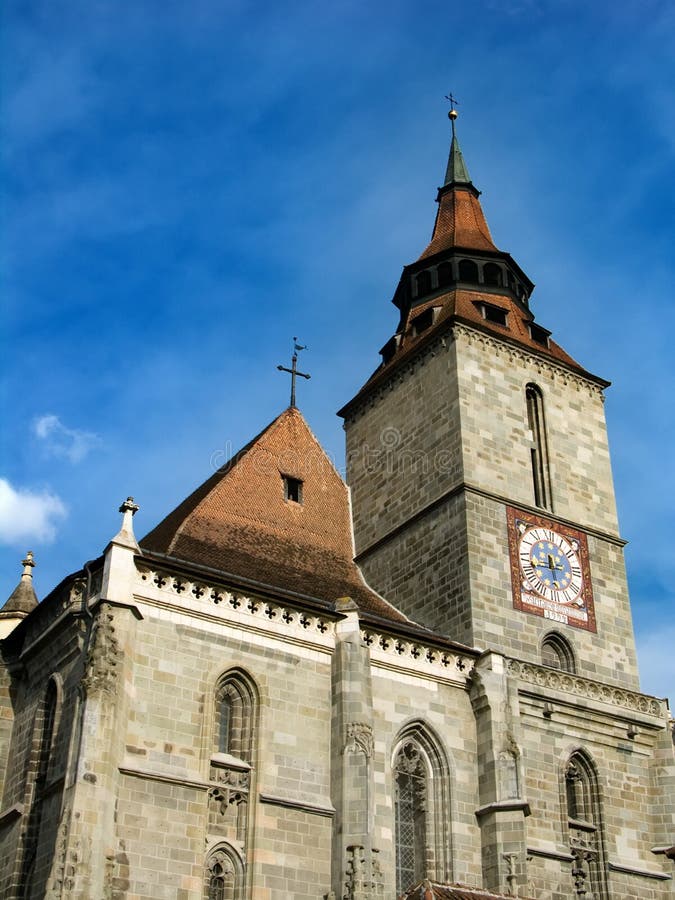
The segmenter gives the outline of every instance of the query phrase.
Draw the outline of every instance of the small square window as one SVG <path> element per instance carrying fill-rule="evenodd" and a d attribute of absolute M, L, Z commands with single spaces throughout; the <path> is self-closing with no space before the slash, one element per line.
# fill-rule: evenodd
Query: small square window
<path fill-rule="evenodd" d="M 507 325 L 507 311 L 503 308 L 484 303 L 482 306 L 482 310 L 483 316 L 486 321 L 506 327 Z"/>
<path fill-rule="evenodd" d="M 288 476 L 283 476 L 284 488 L 284 498 L 286 500 L 302 504 L 303 482 L 299 479 Z"/>
<path fill-rule="evenodd" d="M 549 345 L 549 338 L 550 332 L 543 328 L 533 323 L 529 324 L 530 333 L 532 340 L 546 347 Z"/>

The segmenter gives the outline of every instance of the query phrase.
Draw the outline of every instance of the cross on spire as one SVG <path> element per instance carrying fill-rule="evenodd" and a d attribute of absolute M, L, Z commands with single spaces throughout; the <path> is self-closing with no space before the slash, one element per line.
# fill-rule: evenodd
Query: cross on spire
<path fill-rule="evenodd" d="M 298 371 L 297 366 L 298 352 L 302 350 L 307 349 L 307 345 L 301 345 L 297 343 L 297 337 L 294 337 L 294 350 L 292 358 L 291 369 L 280 365 L 276 366 L 278 370 L 291 374 L 291 393 L 290 406 L 296 408 L 296 380 L 298 376 L 306 379 L 310 379 L 311 375 Z"/>
<path fill-rule="evenodd" d="M 458 112 L 455 106 L 459 105 L 459 102 L 453 95 L 451 91 L 448 95 L 445 95 L 445 99 L 450 102 L 451 108 L 448 113 L 448 117 L 451 121 L 453 138 L 455 135 L 455 121 L 458 116 Z"/>

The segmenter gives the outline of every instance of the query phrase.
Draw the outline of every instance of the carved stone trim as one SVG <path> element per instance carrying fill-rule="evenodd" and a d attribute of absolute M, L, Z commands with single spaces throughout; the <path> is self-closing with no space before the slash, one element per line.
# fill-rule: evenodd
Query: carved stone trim
<path fill-rule="evenodd" d="M 334 622 L 322 615 L 294 608 L 265 599 L 238 593 L 217 584 L 190 578 L 158 568 L 138 565 L 138 578 L 142 586 L 150 586 L 176 598 L 189 599 L 191 605 L 195 610 L 213 612 L 217 607 L 221 611 L 231 610 L 257 619 L 275 631 L 293 631 L 310 639 L 318 635 L 323 636 L 334 632 Z"/>
<path fill-rule="evenodd" d="M 345 890 L 342 900 L 371 900 L 375 898 L 384 896 L 384 889 L 382 872 L 379 860 L 379 851 L 373 848 L 370 853 L 361 845 L 349 845 L 347 849 L 347 860 Z"/>
<path fill-rule="evenodd" d="M 360 631 L 363 644 L 370 648 L 372 663 L 378 663 L 383 655 L 390 666 L 414 670 L 417 674 L 432 673 L 443 675 L 450 680 L 467 683 L 475 662 L 471 657 L 447 650 L 443 650 L 416 640 L 408 640 L 386 633 L 365 628 Z"/>
<path fill-rule="evenodd" d="M 89 642 L 82 685 L 89 696 L 99 693 L 114 693 L 117 686 L 120 657 L 119 643 L 115 634 L 113 608 L 107 603 L 102 603 L 93 624 Z"/>
<path fill-rule="evenodd" d="M 511 659 L 506 659 L 509 674 L 521 680 L 544 688 L 548 688 L 572 695 L 584 697 L 602 703 L 654 716 L 662 717 L 664 713 L 662 701 L 630 690 L 606 685 L 571 673 L 560 672 L 546 667 Z"/>
<path fill-rule="evenodd" d="M 362 752 L 368 758 L 372 757 L 374 743 L 372 726 L 367 723 L 352 722 L 346 724 L 346 729 L 344 753 L 355 753 Z"/>

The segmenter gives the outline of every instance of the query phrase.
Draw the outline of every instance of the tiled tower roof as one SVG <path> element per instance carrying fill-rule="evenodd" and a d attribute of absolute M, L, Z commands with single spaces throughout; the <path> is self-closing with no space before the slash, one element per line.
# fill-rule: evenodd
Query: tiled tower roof
<path fill-rule="evenodd" d="M 456 110 L 451 110 L 452 138 L 444 185 L 438 189 L 438 207 L 431 240 L 417 260 L 405 267 L 392 301 L 400 311 L 400 320 L 395 333 L 382 349 L 382 363 L 353 399 L 338 414 L 347 415 L 376 386 L 385 381 L 413 352 L 430 342 L 453 322 L 462 322 L 563 365 L 607 387 L 606 382 L 591 375 L 550 337 L 550 332 L 536 323 L 529 303 L 534 284 L 510 255 L 498 249 L 493 240 L 479 199 L 480 193 L 471 181 L 455 132 Z"/>
<path fill-rule="evenodd" d="M 229 576 L 329 602 L 349 595 L 363 611 L 403 623 L 409 621 L 366 585 L 353 559 L 354 555 L 348 489 L 297 408 L 289 407 L 252 441 L 206 481 L 140 541 L 141 550 L 163 554 L 191 563 L 217 569 Z M 299 491 L 299 500 L 287 499 L 289 484 Z"/>

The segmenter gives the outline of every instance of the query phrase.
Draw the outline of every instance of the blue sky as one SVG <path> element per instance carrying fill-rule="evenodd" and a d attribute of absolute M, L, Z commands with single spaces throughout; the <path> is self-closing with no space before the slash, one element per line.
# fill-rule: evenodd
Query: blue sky
<path fill-rule="evenodd" d="M 119 525 L 118 505 L 130 493 L 141 503 L 135 526 L 142 535 L 212 471 L 212 461 L 244 444 L 286 406 L 288 385 L 275 366 L 288 360 L 293 334 L 311 347 L 302 358 L 313 379 L 300 385 L 302 410 L 325 447 L 341 465 L 344 435 L 335 413 L 378 363 L 377 352 L 397 324 L 390 300 L 402 266 L 419 255 L 430 233 L 449 142 L 444 96 L 450 88 L 459 98 L 461 144 L 497 244 L 512 254 L 537 285 L 531 304 L 539 320 L 584 366 L 613 382 L 606 403 L 622 532 L 629 541 L 627 557 L 644 691 L 675 698 L 672 537 L 675 530 L 673 304 L 675 217 L 675 6 L 656 0 L 587 3 L 574 0 L 479 0 L 475 2 L 287 2 L 136 0 L 25 0 L 2 11 L 2 131 L 4 186 L 0 256 L 3 297 L 2 463 L 0 473 L 0 596 L 7 596 L 19 577 L 21 556 L 31 546 L 36 556 L 35 586 L 42 597 L 66 574 L 100 553 Z"/>

